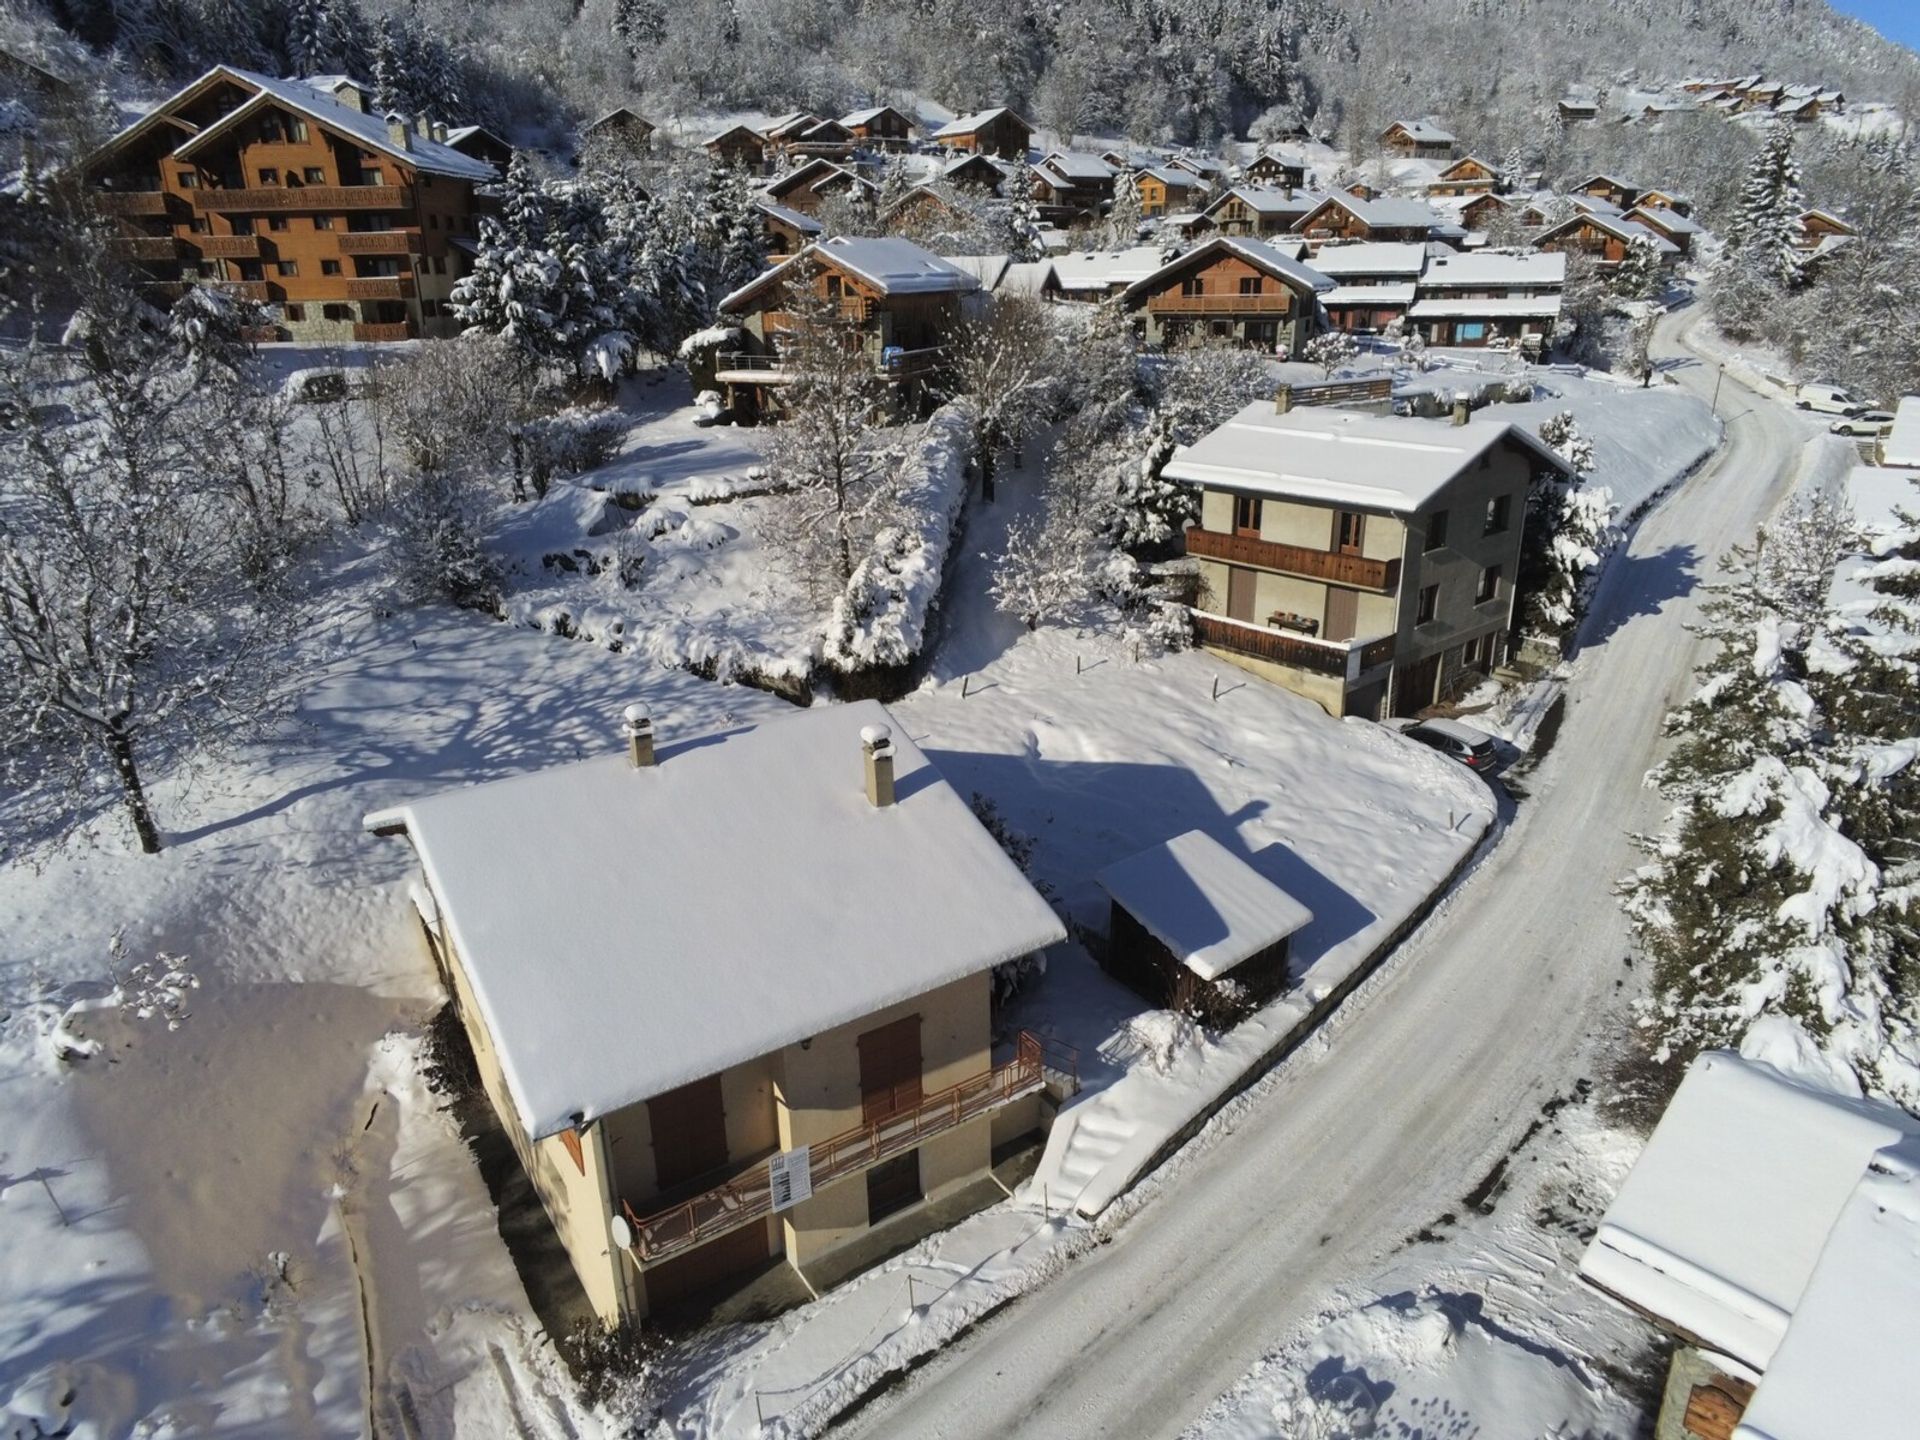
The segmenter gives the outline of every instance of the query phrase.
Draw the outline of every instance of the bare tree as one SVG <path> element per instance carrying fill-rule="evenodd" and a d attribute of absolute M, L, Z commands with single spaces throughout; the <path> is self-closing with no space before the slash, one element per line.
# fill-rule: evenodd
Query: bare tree
<path fill-rule="evenodd" d="M 1046 417 L 1061 395 L 1059 348 L 1047 305 L 1031 296 L 1008 296 L 995 301 L 989 311 L 960 325 L 955 344 L 954 365 L 957 388 L 973 402 L 983 499 L 994 499 L 996 463 L 1000 450 L 1018 447 Z"/>

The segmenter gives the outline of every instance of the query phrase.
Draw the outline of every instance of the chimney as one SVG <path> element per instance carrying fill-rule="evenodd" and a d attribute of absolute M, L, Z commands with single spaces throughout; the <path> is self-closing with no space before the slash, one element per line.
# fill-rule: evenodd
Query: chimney
<path fill-rule="evenodd" d="M 409 128 L 404 118 L 399 113 L 390 113 L 385 116 L 385 121 L 389 142 L 395 147 L 403 151 L 410 151 L 412 147 Z"/>
<path fill-rule="evenodd" d="M 1274 398 L 1274 405 L 1275 413 L 1284 415 L 1290 412 L 1293 406 L 1293 388 L 1291 384 L 1283 383 L 1277 387 Z"/>
<path fill-rule="evenodd" d="M 860 734 L 865 765 L 865 787 L 869 803 L 876 808 L 884 808 L 894 804 L 894 754 L 889 727 L 882 723 L 863 727 Z"/>
<path fill-rule="evenodd" d="M 435 121 L 432 126 L 432 138 L 439 143 L 446 143 L 448 135 L 448 128 L 444 122 Z"/>
<path fill-rule="evenodd" d="M 342 105 L 361 114 L 366 112 L 366 94 L 357 84 L 350 82 L 342 82 L 333 91 L 334 98 Z"/>
<path fill-rule="evenodd" d="M 415 134 L 421 138 L 428 139 L 433 138 L 433 124 L 427 116 L 420 114 L 414 118 L 413 127 Z"/>
<path fill-rule="evenodd" d="M 634 703 L 624 707 L 622 730 L 627 740 L 630 765 L 636 769 L 653 767 L 655 763 L 654 738 L 649 708 L 644 704 Z"/>
<path fill-rule="evenodd" d="M 1464 391 L 1455 393 L 1452 412 L 1451 423 L 1456 426 L 1463 426 L 1467 424 L 1470 416 L 1470 395 Z"/>

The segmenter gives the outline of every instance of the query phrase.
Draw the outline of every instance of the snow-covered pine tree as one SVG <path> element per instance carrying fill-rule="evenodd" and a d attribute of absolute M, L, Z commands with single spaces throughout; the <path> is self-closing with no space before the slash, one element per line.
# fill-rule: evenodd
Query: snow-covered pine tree
<path fill-rule="evenodd" d="M 1109 245 L 1115 248 L 1131 247 L 1138 243 L 1142 216 L 1137 184 L 1133 172 L 1124 169 L 1115 182 L 1115 195 L 1105 222 L 1105 237 Z"/>
<path fill-rule="evenodd" d="M 1727 250 L 1747 252 L 1776 284 L 1788 289 L 1802 282 L 1803 258 L 1794 242 L 1804 202 L 1800 168 L 1794 153 L 1794 128 L 1783 121 L 1768 126 L 1761 146 L 1749 163 L 1736 210 L 1726 226 Z"/>
<path fill-rule="evenodd" d="M 614 0 L 611 18 L 612 32 L 624 43 L 630 56 L 638 57 L 642 50 L 660 44 L 667 36 L 667 11 L 663 0 Z"/>
<path fill-rule="evenodd" d="M 1521 559 L 1516 586 L 1520 630 L 1524 634 L 1560 640 L 1573 630 L 1585 608 L 1585 588 L 1612 541 L 1614 505 L 1606 487 L 1588 487 L 1584 477 L 1593 464 L 1593 449 L 1570 413 L 1562 411 L 1541 424 L 1538 438 L 1575 472 L 1570 481 L 1544 465 L 1529 482 Z"/>
<path fill-rule="evenodd" d="M 1666 277 L 1659 253 L 1650 238 L 1636 235 L 1629 243 L 1622 259 L 1612 272 L 1609 287 L 1615 298 L 1631 301 L 1651 301 L 1659 299 L 1666 289 Z"/>

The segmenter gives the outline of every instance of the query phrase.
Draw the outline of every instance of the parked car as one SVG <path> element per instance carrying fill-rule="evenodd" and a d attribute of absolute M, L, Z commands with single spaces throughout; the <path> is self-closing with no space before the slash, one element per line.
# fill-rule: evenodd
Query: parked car
<path fill-rule="evenodd" d="M 1864 412 L 1868 407 L 1867 402 L 1844 387 L 1825 383 L 1799 385 L 1795 398 L 1796 408 L 1851 417 Z"/>
<path fill-rule="evenodd" d="M 1409 739 L 1441 751 L 1478 773 L 1488 773 L 1495 767 L 1498 758 L 1494 738 L 1485 732 L 1450 719 L 1434 718 L 1422 720 L 1391 719 L 1382 723 Z"/>
<path fill-rule="evenodd" d="M 1855 415 L 1833 421 L 1829 427 L 1831 433 L 1853 437 L 1876 438 L 1890 430 L 1895 418 L 1890 411 L 1868 410 Z"/>

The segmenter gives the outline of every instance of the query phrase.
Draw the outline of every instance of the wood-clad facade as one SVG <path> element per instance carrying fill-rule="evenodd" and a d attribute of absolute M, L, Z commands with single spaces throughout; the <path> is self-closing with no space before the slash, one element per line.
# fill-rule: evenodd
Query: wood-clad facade
<path fill-rule="evenodd" d="M 978 123 L 967 124 L 964 128 L 945 127 L 934 137 L 939 144 L 951 150 L 988 155 L 1010 160 L 1025 160 L 1031 144 L 1032 128 L 1026 121 L 1009 109 L 1000 109 L 986 114 Z"/>
<path fill-rule="evenodd" d="M 1127 309 L 1143 316 L 1142 329 L 1146 341 L 1173 349 L 1189 344 L 1225 341 L 1284 356 L 1295 356 L 1314 330 L 1316 311 L 1313 296 L 1219 240 L 1204 243 L 1148 280 L 1128 288 L 1123 299 Z"/>

